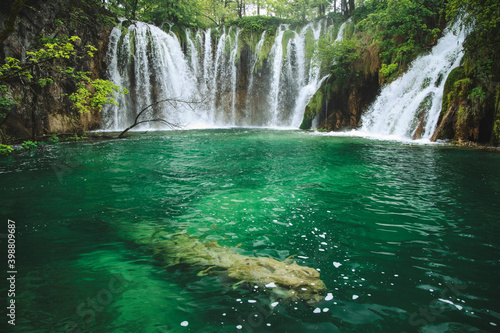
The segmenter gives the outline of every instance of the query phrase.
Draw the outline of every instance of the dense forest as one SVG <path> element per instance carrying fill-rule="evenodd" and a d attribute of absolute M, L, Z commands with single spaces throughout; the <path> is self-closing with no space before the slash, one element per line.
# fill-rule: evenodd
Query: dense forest
<path fill-rule="evenodd" d="M 259 33 L 266 30 L 273 31 L 282 23 L 299 25 L 311 21 L 325 19 L 333 23 L 351 20 L 349 38 L 337 42 L 330 36 L 323 36 L 316 42 L 323 74 L 330 74 L 306 108 L 302 128 L 310 128 L 312 120 L 319 113 L 320 129 L 335 130 L 357 127 L 362 110 L 373 100 L 381 87 L 403 74 L 414 59 L 429 50 L 441 36 L 445 27 L 456 22 L 458 26 L 468 31 L 468 36 L 464 44 L 465 56 L 460 67 L 455 69 L 446 81 L 440 125 L 434 139 L 450 139 L 479 142 L 497 145 L 500 141 L 500 66 L 499 2 L 492 0 L 296 0 L 292 1 L 278 0 L 231 1 L 225 0 L 102 0 L 58 1 L 55 9 L 46 1 L 15 0 L 2 2 L 1 9 L 0 39 L 3 63 L 0 72 L 0 137 L 3 152 L 10 152 L 12 148 L 9 144 L 29 139 L 33 146 L 35 141 L 49 138 L 58 132 L 68 132 L 68 126 L 53 126 L 56 130 L 47 131 L 44 118 L 36 115 L 50 103 L 52 109 L 63 109 L 73 126 L 69 131 L 80 135 L 100 122 L 99 111 L 106 103 L 114 103 L 113 94 L 128 92 L 104 78 L 107 34 L 120 18 L 148 22 L 176 33 L 182 41 L 184 28 L 203 29 L 235 25 L 249 33 Z M 25 23 L 47 11 L 53 11 L 38 23 Z M 337 100 L 337 109 L 325 107 L 325 100 Z M 41 93 L 57 95 L 57 98 L 36 100 Z M 35 95 L 28 105 L 26 96 Z"/>

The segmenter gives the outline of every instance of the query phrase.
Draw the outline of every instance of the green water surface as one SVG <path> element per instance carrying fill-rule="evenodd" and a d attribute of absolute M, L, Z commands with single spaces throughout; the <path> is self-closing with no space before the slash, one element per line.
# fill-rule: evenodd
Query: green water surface
<path fill-rule="evenodd" d="M 16 221 L 16 327 L 8 326 L 17 332 L 312 332 L 495 332 L 500 324 L 500 206 L 500 157 L 499 153 L 440 146 L 423 146 L 345 137 L 327 137 L 304 132 L 244 129 L 178 131 L 135 134 L 132 138 L 88 143 L 62 143 L 0 159 L 0 194 L 2 217 L 2 251 L 6 253 L 7 218 Z M 293 254 L 298 264 L 318 269 L 328 290 L 324 301 L 312 307 L 300 303 L 288 305 L 270 298 L 265 292 L 232 287 L 232 282 L 213 276 L 197 276 L 199 268 L 182 265 L 166 267 L 145 247 L 145 237 L 156 229 L 171 233 L 184 230 L 204 240 L 213 240 L 233 248 L 240 244 L 237 251 L 248 256 L 269 256 L 282 261 Z M 6 295 L 8 287 L 2 282 L 0 293 Z M 7 327 L 4 309 L 2 327 Z"/>

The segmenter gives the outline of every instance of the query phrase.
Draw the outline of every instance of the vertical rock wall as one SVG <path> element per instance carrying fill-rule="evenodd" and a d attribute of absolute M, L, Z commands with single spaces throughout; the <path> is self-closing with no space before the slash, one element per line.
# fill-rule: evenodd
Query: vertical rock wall
<path fill-rule="evenodd" d="M 27 1 L 17 18 L 14 31 L 0 47 L 0 58 L 13 57 L 19 59 L 25 59 L 27 51 L 39 49 L 43 43 L 42 37 L 46 40 L 54 40 L 67 36 L 80 36 L 82 45 L 94 45 L 97 49 L 93 58 L 85 59 L 79 59 L 73 58 L 63 64 L 74 67 L 76 71 L 91 71 L 91 78 L 102 77 L 104 73 L 106 52 L 109 34 L 115 19 L 106 11 L 94 3 L 81 0 L 41 0 L 39 1 Z M 100 127 L 100 113 L 96 110 L 90 114 L 83 115 L 72 109 L 68 97 L 76 88 L 76 81 L 64 77 L 57 71 L 56 66 L 63 65 L 62 60 L 52 62 L 51 74 L 55 82 L 42 87 L 36 83 L 36 77 L 30 82 L 17 78 L 4 82 L 12 94 L 18 101 L 18 105 L 13 107 L 5 119 L 0 119 L 0 127 L 3 140 L 14 137 L 22 140 L 27 139 L 36 140 L 47 134 L 67 132 L 71 133 L 94 129 Z M 4 28 L 13 0 L 3 2 L 0 14 L 0 29 Z M 37 74 L 36 67 L 33 74 Z"/>

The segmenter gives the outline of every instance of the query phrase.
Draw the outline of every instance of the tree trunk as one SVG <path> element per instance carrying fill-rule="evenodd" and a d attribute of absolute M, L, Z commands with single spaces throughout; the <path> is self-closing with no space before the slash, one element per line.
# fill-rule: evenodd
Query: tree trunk
<path fill-rule="evenodd" d="M 341 11 L 343 15 L 347 15 L 347 0 L 341 0 Z"/>
<path fill-rule="evenodd" d="M 132 20 L 136 21 L 136 16 L 138 4 L 138 0 L 135 0 L 133 4 L 132 13 Z"/>
<path fill-rule="evenodd" d="M 349 0 L 349 14 L 350 16 L 353 12 L 355 8 L 355 1 L 353 0 Z"/>

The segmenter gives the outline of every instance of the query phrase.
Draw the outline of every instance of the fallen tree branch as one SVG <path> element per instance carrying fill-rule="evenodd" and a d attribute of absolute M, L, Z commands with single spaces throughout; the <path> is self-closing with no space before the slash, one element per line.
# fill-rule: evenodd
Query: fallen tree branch
<path fill-rule="evenodd" d="M 191 104 L 198 104 L 204 101 L 187 101 L 174 98 L 166 98 L 168 99 L 163 99 L 155 102 L 147 106 L 140 111 L 134 119 L 134 123 L 119 134 L 117 138 L 123 138 L 126 133 L 133 128 L 141 124 L 149 122 L 158 122 L 162 123 L 166 125 L 172 129 L 180 128 L 181 125 L 170 122 L 162 118 L 158 118 L 143 120 L 139 121 L 139 119 L 144 113 L 146 111 L 150 108 L 161 103 L 165 103 L 166 102 L 170 104 L 174 109 L 178 110 L 175 103 L 182 103 L 188 105 L 192 108 Z"/>

